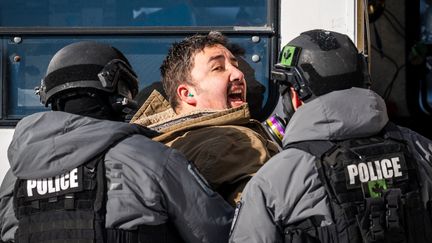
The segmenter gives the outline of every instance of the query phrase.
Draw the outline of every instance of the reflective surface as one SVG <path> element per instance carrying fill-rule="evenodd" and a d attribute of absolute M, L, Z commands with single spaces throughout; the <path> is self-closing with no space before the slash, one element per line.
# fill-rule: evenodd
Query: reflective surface
<path fill-rule="evenodd" d="M 148 94 L 155 88 L 161 88 L 159 68 L 172 42 L 181 40 L 184 36 L 147 36 L 143 37 L 111 36 L 88 36 L 71 38 L 66 36 L 40 37 L 23 37 L 19 43 L 14 43 L 14 36 L 3 37 L 4 50 L 6 58 L 6 78 L 8 86 L 7 118 L 14 119 L 45 109 L 40 103 L 38 96 L 34 95 L 34 88 L 38 86 L 45 73 L 46 68 L 53 54 L 67 44 L 82 40 L 95 40 L 113 45 L 126 55 L 137 74 L 140 81 L 141 98 Z M 267 99 L 269 80 L 269 57 L 270 50 L 269 39 L 261 36 L 258 42 L 251 41 L 253 36 L 228 36 L 232 42 L 239 44 L 245 51 L 244 57 L 240 57 L 240 67 L 245 74 L 248 82 L 248 100 L 252 109 L 259 109 L 264 106 Z M 252 56 L 259 56 L 258 61 Z"/>
<path fill-rule="evenodd" d="M 40 0 L 34 1 L 22 0 L 0 1 L 0 26 L 9 27 L 109 27 L 127 26 L 131 27 L 148 26 L 265 26 L 269 26 L 267 12 L 268 14 L 267 0 L 251 0 L 247 1 L 241 0 L 172 0 L 142 1 L 134 0 L 130 1 L 116 0 L 76 0 L 72 1 L 60 0 Z"/>

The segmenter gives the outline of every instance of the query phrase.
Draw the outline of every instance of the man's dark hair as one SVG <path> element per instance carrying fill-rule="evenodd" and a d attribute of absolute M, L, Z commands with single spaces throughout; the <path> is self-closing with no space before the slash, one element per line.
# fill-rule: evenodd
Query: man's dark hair
<path fill-rule="evenodd" d="M 186 38 L 180 42 L 175 42 L 170 49 L 160 68 L 163 87 L 168 97 L 171 106 L 174 110 L 178 107 L 179 103 L 176 93 L 177 87 L 181 84 L 187 83 L 185 84 L 193 85 L 191 78 L 191 71 L 194 64 L 194 58 L 197 53 L 204 50 L 204 48 L 214 46 L 218 44 L 222 45 L 230 49 L 226 37 L 219 32 L 213 31 L 206 35 L 195 35 Z"/>

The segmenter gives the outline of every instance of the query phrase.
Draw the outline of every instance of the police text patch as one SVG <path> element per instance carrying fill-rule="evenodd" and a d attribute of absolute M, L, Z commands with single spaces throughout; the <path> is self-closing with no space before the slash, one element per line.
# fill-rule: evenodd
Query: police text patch
<path fill-rule="evenodd" d="M 28 200 L 46 198 L 65 194 L 74 192 L 81 191 L 83 187 L 82 184 L 82 167 L 78 167 L 64 174 L 49 178 L 38 179 L 32 180 L 25 180 L 26 194 Z"/>
<path fill-rule="evenodd" d="M 366 161 L 358 161 L 355 163 L 345 165 L 345 171 L 347 184 L 347 188 L 356 188 L 360 187 L 362 183 L 366 183 L 370 181 L 374 181 L 386 179 L 408 179 L 408 174 L 407 169 L 404 157 L 402 153 L 395 153 L 393 154 L 389 154 L 376 158 L 372 158 Z"/>

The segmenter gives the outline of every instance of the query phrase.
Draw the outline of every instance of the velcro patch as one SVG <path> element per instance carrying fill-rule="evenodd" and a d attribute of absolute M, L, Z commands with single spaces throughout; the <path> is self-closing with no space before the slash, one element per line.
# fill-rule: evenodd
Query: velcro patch
<path fill-rule="evenodd" d="M 408 173 L 406 164 L 405 159 L 403 153 L 395 153 L 391 154 L 388 154 L 377 157 L 372 157 L 365 161 L 357 161 L 351 164 L 344 165 L 345 169 L 346 185 L 348 189 L 360 188 L 363 183 L 367 183 L 371 181 L 385 180 L 394 179 L 400 180 L 404 180 L 408 179 Z"/>
<path fill-rule="evenodd" d="M 26 193 L 26 200 L 30 200 L 46 198 L 62 195 L 75 192 L 82 191 L 83 189 L 83 176 L 82 167 L 78 167 L 64 174 L 53 177 L 40 179 L 30 180 L 24 180 L 24 185 Z"/>

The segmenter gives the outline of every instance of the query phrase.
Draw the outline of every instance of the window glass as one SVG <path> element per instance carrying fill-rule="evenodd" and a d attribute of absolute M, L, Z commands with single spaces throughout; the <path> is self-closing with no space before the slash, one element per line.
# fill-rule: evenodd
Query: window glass
<path fill-rule="evenodd" d="M 125 54 L 138 75 L 140 82 L 140 89 L 151 90 L 159 85 L 160 75 L 159 68 L 171 44 L 175 41 L 181 40 L 185 36 L 147 36 L 143 37 L 109 36 L 98 37 L 94 36 L 87 36 L 80 38 L 73 38 L 66 36 L 22 37 L 21 42 L 12 36 L 3 39 L 6 53 L 6 79 L 8 83 L 7 119 L 17 119 L 45 108 L 40 104 L 38 96 L 34 95 L 34 87 L 39 86 L 52 55 L 64 46 L 73 42 L 84 40 L 95 40 L 113 45 Z M 269 38 L 265 36 L 228 36 L 231 42 L 236 43 L 246 50 L 241 60 L 240 67 L 245 74 L 248 82 L 248 100 L 251 106 L 259 109 L 265 106 L 269 87 L 269 59 L 270 55 Z"/>
<path fill-rule="evenodd" d="M 7 27 L 110 27 L 127 26 L 131 27 L 148 26 L 269 26 L 267 14 L 267 0 L 251 0 L 247 1 L 239 0 L 170 0 L 142 1 L 134 0 L 130 1 L 118 0 L 76 0 L 72 1 L 62 0 L 40 0 L 34 1 L 24 0 L 0 1 L 0 26 Z"/>

